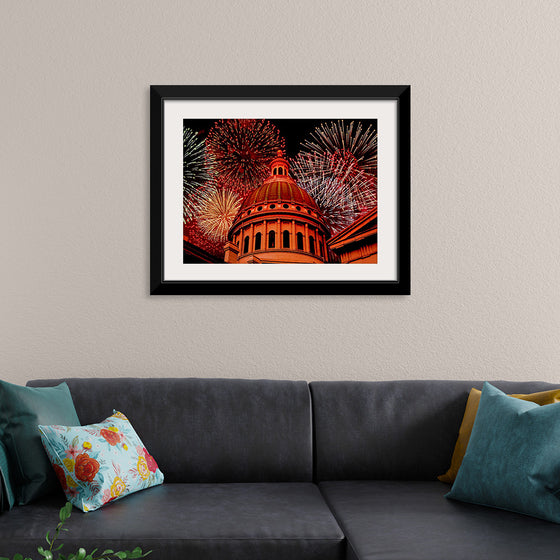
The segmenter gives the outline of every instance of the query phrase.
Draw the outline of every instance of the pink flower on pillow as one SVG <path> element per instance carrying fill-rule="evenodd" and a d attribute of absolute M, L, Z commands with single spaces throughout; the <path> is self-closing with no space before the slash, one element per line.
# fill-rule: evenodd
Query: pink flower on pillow
<path fill-rule="evenodd" d="M 71 459 L 75 460 L 77 456 L 78 455 L 83 451 L 80 447 L 73 445 L 72 445 L 66 449 L 66 456 Z"/>

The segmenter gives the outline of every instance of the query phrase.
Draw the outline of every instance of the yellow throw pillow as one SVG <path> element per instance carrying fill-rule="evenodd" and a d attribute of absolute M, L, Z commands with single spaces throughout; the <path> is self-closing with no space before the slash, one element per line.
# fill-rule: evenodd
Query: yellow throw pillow
<path fill-rule="evenodd" d="M 472 388 L 469 395 L 466 406 L 465 411 L 451 460 L 451 465 L 445 474 L 438 476 L 438 480 L 443 482 L 452 484 L 454 482 L 466 451 L 476 416 L 482 391 Z M 540 405 L 545 405 L 560 402 L 560 390 L 550 390 L 529 394 L 512 394 L 510 396 L 520 399 L 533 402 Z"/>

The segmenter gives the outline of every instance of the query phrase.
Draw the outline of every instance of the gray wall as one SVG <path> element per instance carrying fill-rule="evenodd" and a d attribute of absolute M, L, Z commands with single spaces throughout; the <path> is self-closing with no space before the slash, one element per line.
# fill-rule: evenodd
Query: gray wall
<path fill-rule="evenodd" d="M 215 376 L 318 379 L 489 378 L 560 380 L 560 251 L 558 214 L 560 209 L 559 3 L 555 1 L 394 2 L 313 0 L 307 1 L 9 2 L 1 1 L 0 236 L 2 240 L 0 378 L 17 383 L 48 376 Z M 412 295 L 408 297 L 153 297 L 148 296 L 149 223 L 149 84 L 277 84 L 412 84 Z"/>

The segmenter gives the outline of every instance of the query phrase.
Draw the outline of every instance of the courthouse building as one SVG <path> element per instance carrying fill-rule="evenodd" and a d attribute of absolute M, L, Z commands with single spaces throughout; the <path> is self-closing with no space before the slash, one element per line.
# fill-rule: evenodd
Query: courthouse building
<path fill-rule="evenodd" d="M 246 196 L 230 229 L 225 247 L 224 262 L 229 263 L 328 263 L 377 262 L 377 209 L 372 210 L 333 237 L 316 202 L 304 189 L 300 188 L 289 174 L 289 164 L 279 149 L 276 157 L 271 163 L 269 177 L 258 187 Z"/>
<path fill-rule="evenodd" d="M 269 176 L 260 187 L 249 193 L 243 202 L 230 230 L 225 248 L 225 263 L 321 263 L 328 262 L 327 240 L 330 236 L 330 232 L 316 203 L 306 191 L 299 187 L 290 175 L 288 162 L 279 150 L 277 156 L 271 163 Z"/>

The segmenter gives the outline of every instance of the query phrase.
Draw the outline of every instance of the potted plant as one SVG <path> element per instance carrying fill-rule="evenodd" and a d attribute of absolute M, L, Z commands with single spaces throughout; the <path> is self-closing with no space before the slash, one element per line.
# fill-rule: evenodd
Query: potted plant
<path fill-rule="evenodd" d="M 55 530 L 54 535 L 50 538 L 50 530 L 46 535 L 45 539 L 48 545 L 48 549 L 38 545 L 37 551 L 41 558 L 47 560 L 109 560 L 120 559 L 118 560 L 144 558 L 153 551 L 143 553 L 141 548 L 137 547 L 130 551 L 116 551 L 107 549 L 99 553 L 97 548 L 88 553 L 84 548 L 80 548 L 75 552 L 64 556 L 60 551 L 65 544 L 59 544 L 55 547 L 55 543 L 62 531 L 69 531 L 64 525 L 70 516 L 72 508 L 72 504 L 68 502 L 60 509 L 59 516 L 60 520 Z M 33 560 L 18 553 L 13 556 L 12 560 Z M 11 560 L 8 558 L 4 557 L 0 557 L 0 560 Z"/>

